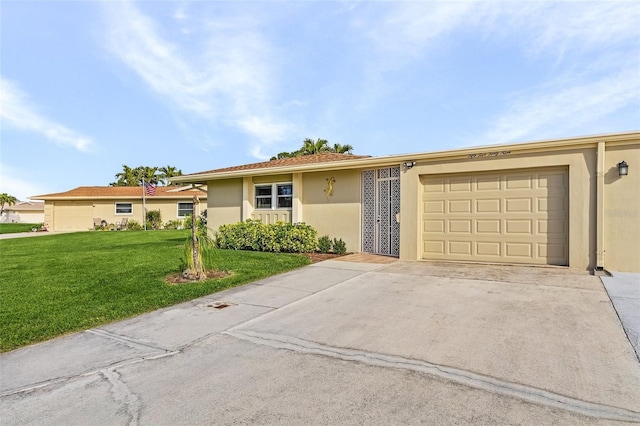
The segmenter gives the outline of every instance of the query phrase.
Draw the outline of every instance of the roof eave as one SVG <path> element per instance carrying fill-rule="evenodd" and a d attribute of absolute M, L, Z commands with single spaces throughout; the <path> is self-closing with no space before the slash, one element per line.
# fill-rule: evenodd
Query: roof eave
<path fill-rule="evenodd" d="M 483 153 L 488 150 L 515 151 L 521 153 L 541 151 L 558 150 L 570 147 L 590 146 L 602 141 L 611 142 L 632 142 L 640 140 L 640 131 L 629 131 L 631 132 L 612 133 L 560 139 L 541 140 L 530 142 L 507 144 L 488 145 L 458 148 L 451 150 L 391 155 L 387 156 L 373 157 L 334 162 L 316 163 L 312 164 L 250 169 L 213 173 L 206 173 L 176 177 L 174 182 L 203 183 L 209 181 L 263 175 L 334 170 L 338 169 L 342 170 L 358 168 L 363 169 L 373 167 L 382 167 L 400 164 L 406 161 L 423 161 L 445 159 L 463 158 L 473 154 Z"/>

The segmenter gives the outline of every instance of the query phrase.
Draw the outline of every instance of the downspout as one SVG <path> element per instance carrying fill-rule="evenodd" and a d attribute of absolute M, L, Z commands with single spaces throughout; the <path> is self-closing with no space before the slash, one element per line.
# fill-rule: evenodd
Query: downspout
<path fill-rule="evenodd" d="M 242 203 L 241 216 L 241 221 L 244 222 L 250 218 L 253 210 L 251 206 L 251 193 L 252 177 L 243 177 L 242 197 L 243 199 Z"/>
<path fill-rule="evenodd" d="M 603 273 L 605 264 L 604 259 L 604 210 L 605 156 L 605 141 L 600 142 L 598 142 L 597 155 L 597 166 L 596 199 L 596 218 L 597 222 L 596 231 L 596 264 L 595 273 Z"/>
<path fill-rule="evenodd" d="M 302 194 L 303 190 L 302 183 L 302 173 L 293 173 L 292 178 L 293 193 L 292 194 L 292 205 L 291 222 L 296 223 L 303 222 L 303 215 Z"/>

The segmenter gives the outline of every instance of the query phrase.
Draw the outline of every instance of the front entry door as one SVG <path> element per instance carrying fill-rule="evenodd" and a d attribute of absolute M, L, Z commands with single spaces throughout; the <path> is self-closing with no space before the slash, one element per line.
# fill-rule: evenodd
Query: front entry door
<path fill-rule="evenodd" d="M 377 254 L 399 256 L 400 232 L 398 217 L 400 209 L 400 167 L 391 167 L 372 170 L 362 172 L 362 251 Z"/>

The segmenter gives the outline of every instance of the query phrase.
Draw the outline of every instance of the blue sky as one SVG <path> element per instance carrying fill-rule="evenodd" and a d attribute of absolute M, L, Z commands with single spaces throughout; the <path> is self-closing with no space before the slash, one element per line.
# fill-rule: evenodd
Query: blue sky
<path fill-rule="evenodd" d="M 640 129 L 640 5 L 639 1 L 571 2 L 418 2 L 302 1 L 294 2 L 138 1 L 5 1 L 0 2 L 0 190 L 26 200 L 27 196 L 67 190 L 82 185 L 108 185 L 124 165 L 175 166 L 188 173 L 259 161 L 299 147 L 304 138 L 325 138 L 331 143 L 352 144 L 356 154 L 386 155 L 634 130 Z"/>

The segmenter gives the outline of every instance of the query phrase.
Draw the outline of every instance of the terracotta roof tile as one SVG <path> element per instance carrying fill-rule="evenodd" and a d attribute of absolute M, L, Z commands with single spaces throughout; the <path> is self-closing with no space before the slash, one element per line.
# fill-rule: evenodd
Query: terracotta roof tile
<path fill-rule="evenodd" d="M 368 158 L 371 156 L 363 155 L 357 155 L 333 153 L 321 153 L 310 155 L 273 160 L 269 161 L 229 167 L 183 175 L 184 176 L 194 176 L 202 174 L 218 173 L 236 171 L 263 169 L 278 167 L 296 166 L 309 164 L 344 161 L 363 158 Z"/>
<path fill-rule="evenodd" d="M 137 198 L 142 196 L 142 186 L 135 187 L 121 186 L 81 186 L 65 192 L 47 194 L 30 197 L 32 199 L 55 198 L 73 198 L 77 197 L 86 198 L 103 198 L 126 197 Z M 170 186 L 168 187 L 158 186 L 154 196 L 147 195 L 147 198 L 189 198 L 194 196 L 192 195 L 206 196 L 206 193 L 197 189 L 192 189 L 176 192 L 176 186 Z"/>

